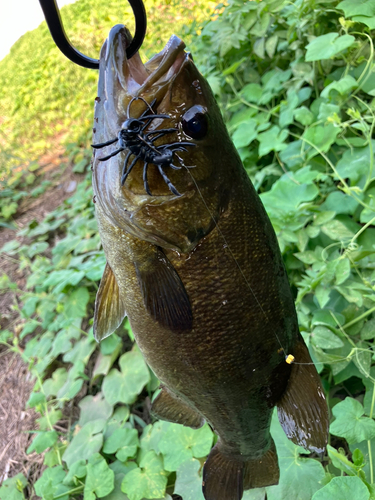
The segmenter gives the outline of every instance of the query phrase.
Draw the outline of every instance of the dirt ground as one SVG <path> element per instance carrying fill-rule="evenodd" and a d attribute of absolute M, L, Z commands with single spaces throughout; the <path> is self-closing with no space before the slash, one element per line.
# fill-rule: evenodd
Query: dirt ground
<path fill-rule="evenodd" d="M 31 431 L 36 429 L 36 414 L 33 409 L 26 409 L 26 404 L 35 381 L 32 380 L 25 364 L 17 354 L 0 345 L 0 485 L 8 478 L 13 477 L 21 471 L 32 485 L 36 482 L 42 471 L 43 456 L 35 453 L 26 456 L 26 450 L 33 438 Z M 18 229 L 22 229 L 32 220 L 42 221 L 47 214 L 55 209 L 67 198 L 72 195 L 83 175 L 73 173 L 71 164 L 62 172 L 60 176 L 56 176 L 56 170 L 61 171 L 61 163 L 68 163 L 61 150 L 48 157 L 44 157 L 41 161 L 42 167 L 37 171 L 43 180 L 51 180 L 52 184 L 46 192 L 36 199 L 32 198 L 27 199 L 22 202 L 14 219 Z M 8 329 L 17 333 L 19 319 L 12 307 L 18 298 L 16 293 L 0 293 L 0 330 Z M 18 269 L 19 262 L 15 257 L 0 253 L 0 276 L 5 273 L 22 290 L 26 284 L 27 273 Z M 6 243 L 16 238 L 17 230 L 5 229 L 0 229 L 0 248 Z M 17 238 L 24 244 L 28 240 Z"/>

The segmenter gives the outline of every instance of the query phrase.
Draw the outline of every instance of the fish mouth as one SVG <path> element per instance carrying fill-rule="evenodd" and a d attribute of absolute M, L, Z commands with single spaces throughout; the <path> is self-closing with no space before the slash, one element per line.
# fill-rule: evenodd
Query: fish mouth
<path fill-rule="evenodd" d="M 100 58 L 101 70 L 104 65 L 105 75 L 106 98 L 113 101 L 117 114 L 124 114 L 127 105 L 132 98 L 141 96 L 148 101 L 155 99 L 159 102 L 165 95 L 173 79 L 179 72 L 185 60 L 189 57 L 184 51 L 185 43 L 174 34 L 169 40 L 163 50 L 144 64 L 143 63 L 138 52 L 128 59 L 126 55 L 126 50 L 132 39 L 130 32 L 124 25 L 119 24 L 112 28 L 102 50 Z"/>

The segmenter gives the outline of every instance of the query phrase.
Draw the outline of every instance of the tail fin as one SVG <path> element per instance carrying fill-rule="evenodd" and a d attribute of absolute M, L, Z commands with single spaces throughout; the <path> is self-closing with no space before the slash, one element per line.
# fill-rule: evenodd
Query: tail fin
<path fill-rule="evenodd" d="M 271 448 L 260 458 L 247 461 L 241 461 L 236 458 L 226 454 L 222 453 L 220 442 L 212 449 L 204 466 L 203 473 L 203 493 L 206 500 L 241 500 L 243 494 L 243 490 L 252 488 L 261 487 L 277 484 L 279 479 L 279 470 L 275 446 L 272 440 Z"/>

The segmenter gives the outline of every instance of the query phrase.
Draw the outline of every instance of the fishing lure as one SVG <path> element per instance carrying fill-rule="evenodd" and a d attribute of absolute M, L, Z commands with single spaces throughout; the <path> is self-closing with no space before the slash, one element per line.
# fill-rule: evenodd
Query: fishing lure
<path fill-rule="evenodd" d="M 129 150 L 125 159 L 121 177 L 121 185 L 124 185 L 128 176 L 138 160 L 144 161 L 143 172 L 143 179 L 145 191 L 148 195 L 152 196 L 147 179 L 148 164 L 152 164 L 156 165 L 170 191 L 177 196 L 181 196 L 164 171 L 164 168 L 169 167 L 178 170 L 182 168 L 173 164 L 174 158 L 174 153 L 178 151 L 187 151 L 186 146 L 195 146 L 195 144 L 190 142 L 181 142 L 177 141 L 169 144 L 155 145 L 154 142 L 169 133 L 177 132 L 178 128 L 165 128 L 146 131 L 147 128 L 154 119 L 170 119 L 171 117 L 166 114 L 155 114 L 152 108 L 156 102 L 156 98 L 149 104 L 142 97 L 134 97 L 129 103 L 127 110 L 127 119 L 123 122 L 122 127 L 118 133 L 117 137 L 106 142 L 91 146 L 96 149 L 100 149 L 118 142 L 120 147 L 108 155 L 97 160 L 101 161 L 105 161 L 127 149 Z M 141 100 L 146 104 L 147 108 L 138 119 L 130 117 L 130 110 L 131 104 L 136 100 Z M 129 165 L 130 158 L 133 154 L 135 157 Z"/>

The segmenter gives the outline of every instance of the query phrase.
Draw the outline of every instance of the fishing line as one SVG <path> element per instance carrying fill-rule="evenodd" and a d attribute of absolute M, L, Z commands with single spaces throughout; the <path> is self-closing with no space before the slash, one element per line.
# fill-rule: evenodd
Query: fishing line
<path fill-rule="evenodd" d="M 190 176 L 193 181 L 196 188 L 206 209 L 214 223 L 216 228 L 218 231 L 230 253 L 230 254 L 241 274 L 245 282 L 252 294 L 257 304 L 268 322 L 268 317 L 257 298 L 255 293 L 240 266 L 225 237 L 213 215 L 206 202 L 196 181 L 189 169 L 184 163 L 178 154 L 176 154 L 179 160 L 181 165 L 186 169 Z M 274 331 L 274 335 L 275 335 L 280 346 L 284 353 L 285 351 L 282 344 L 277 334 Z M 294 357 L 292 361 L 286 361 L 290 364 L 294 359 Z M 285 357 L 287 358 L 291 355 Z"/>
<path fill-rule="evenodd" d="M 210 216 L 214 223 L 217 230 L 224 242 L 229 251 L 232 258 L 240 272 L 245 282 L 252 294 L 257 304 L 267 320 L 268 322 L 268 318 L 265 312 L 255 294 L 250 284 L 240 266 L 216 220 L 208 206 L 196 181 L 194 177 L 188 167 L 184 163 L 181 157 L 176 153 L 176 157 L 177 156 L 181 165 L 186 169 L 190 176 L 205 207 Z M 279 344 L 282 351 L 285 355 L 285 359 L 286 363 L 290 364 L 301 365 L 311 365 L 315 366 L 315 363 L 302 363 L 295 361 L 294 355 L 287 354 L 276 332 L 273 332 Z M 331 364 L 342 362 L 347 360 L 351 360 L 357 353 L 353 353 L 351 357 L 346 357 L 339 360 L 336 360 L 330 363 Z"/>

